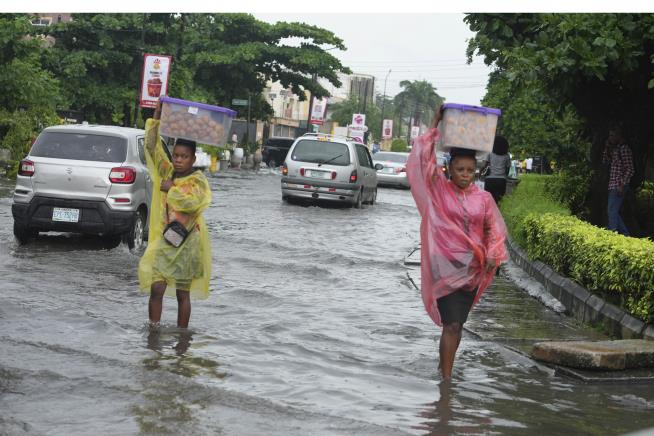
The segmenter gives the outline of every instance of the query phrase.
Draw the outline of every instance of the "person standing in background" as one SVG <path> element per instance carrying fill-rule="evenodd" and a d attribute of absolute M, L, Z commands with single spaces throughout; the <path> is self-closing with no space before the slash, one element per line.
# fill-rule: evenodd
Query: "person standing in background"
<path fill-rule="evenodd" d="M 602 158 L 604 164 L 609 164 L 608 201 L 607 211 L 608 215 L 608 229 L 619 233 L 629 237 L 629 232 L 620 215 L 620 210 L 625 196 L 629 190 L 629 182 L 634 173 L 634 166 L 632 152 L 625 142 L 621 128 L 615 127 L 610 130 Z"/>
<path fill-rule="evenodd" d="M 505 193 L 506 189 L 507 176 L 510 168 L 511 162 L 508 152 L 509 144 L 505 137 L 496 135 L 493 146 L 493 150 L 488 156 L 485 164 L 488 169 L 488 173 L 484 180 L 484 190 L 490 192 L 497 205 Z"/>

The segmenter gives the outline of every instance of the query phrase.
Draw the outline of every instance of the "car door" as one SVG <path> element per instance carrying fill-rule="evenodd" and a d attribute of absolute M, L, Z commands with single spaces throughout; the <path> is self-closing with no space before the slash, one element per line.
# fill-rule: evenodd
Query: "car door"
<path fill-rule="evenodd" d="M 144 143 L 144 137 L 142 136 L 137 137 L 138 154 L 142 167 L 145 183 L 145 200 L 149 211 L 151 207 L 152 193 L 152 179 L 150 174 L 148 170 L 145 156 Z"/>
<path fill-rule="evenodd" d="M 373 169 L 372 160 L 368 151 L 366 147 L 361 144 L 355 144 L 360 169 L 363 174 L 363 179 L 364 199 L 370 197 L 372 191 L 376 185 L 376 175 Z"/>

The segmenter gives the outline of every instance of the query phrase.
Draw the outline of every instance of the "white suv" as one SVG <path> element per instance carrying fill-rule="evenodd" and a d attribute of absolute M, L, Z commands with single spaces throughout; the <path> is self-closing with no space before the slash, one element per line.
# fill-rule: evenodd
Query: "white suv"
<path fill-rule="evenodd" d="M 13 200 L 14 234 L 19 243 L 24 244 L 40 232 L 55 231 L 102 235 L 111 246 L 118 245 L 121 240 L 131 249 L 140 248 L 145 238 L 147 221 L 152 189 L 151 180 L 145 162 L 143 130 L 113 126 L 89 125 L 64 125 L 45 128 L 34 143 L 28 155 L 20 163 Z"/>
<path fill-rule="evenodd" d="M 348 203 L 359 209 L 365 203 L 374 204 L 377 196 L 377 177 L 372 158 L 367 148 L 363 145 L 345 137 L 325 134 L 308 133 L 295 140 L 286 157 L 282 170 L 283 176 L 281 180 L 282 199 L 298 198 L 335 201 Z"/>

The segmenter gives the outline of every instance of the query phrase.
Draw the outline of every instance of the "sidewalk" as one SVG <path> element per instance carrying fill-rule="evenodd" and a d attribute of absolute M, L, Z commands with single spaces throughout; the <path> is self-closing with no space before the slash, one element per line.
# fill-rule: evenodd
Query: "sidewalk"
<path fill-rule="evenodd" d="M 553 341 L 605 341 L 609 339 L 604 333 L 580 323 L 574 318 L 565 315 L 559 303 L 545 291 L 541 284 L 530 278 L 510 260 L 501 269 L 501 275 L 497 276 L 478 304 L 472 310 L 464 329 L 482 340 L 499 343 L 509 349 L 529 357 L 535 343 Z M 654 381 L 654 368 L 646 369 L 617 371 L 595 371 L 572 369 L 558 365 L 549 365 L 558 373 L 593 382 Z M 417 246 L 405 259 L 408 277 L 419 292 L 420 289 L 420 250 Z"/>

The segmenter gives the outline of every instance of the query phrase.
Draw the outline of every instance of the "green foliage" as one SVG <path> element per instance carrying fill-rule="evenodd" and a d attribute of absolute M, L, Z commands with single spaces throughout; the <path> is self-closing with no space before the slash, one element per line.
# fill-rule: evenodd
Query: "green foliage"
<path fill-rule="evenodd" d="M 411 81 L 405 80 L 400 82 L 400 86 L 405 89 L 396 95 L 393 100 L 395 113 L 399 120 L 394 129 L 399 137 L 401 133 L 402 120 L 406 118 L 407 122 L 413 121 L 412 125 L 429 124 L 433 118 L 434 110 L 444 102 L 444 98 L 437 93 L 435 87 L 430 83 L 424 80 Z"/>
<path fill-rule="evenodd" d="M 32 141 L 44 127 L 49 125 L 58 124 L 59 120 L 54 110 L 46 108 L 37 108 L 39 107 L 26 110 L 18 110 L 10 112 L 0 108 L 0 129 L 5 133 L 2 139 L 2 147 L 10 151 L 12 159 L 17 161 L 23 158 L 29 151 Z"/>
<path fill-rule="evenodd" d="M 320 98 L 329 94 L 312 76 L 325 79 L 339 87 L 338 72 L 351 72 L 334 56 L 320 47 L 326 45 L 344 50 L 343 41 L 327 30 L 300 23 L 264 23 L 247 14 L 75 14 L 71 22 L 52 26 L 49 30 L 57 42 L 44 61 L 46 65 L 62 81 L 64 94 L 72 109 L 82 110 L 90 122 L 112 123 L 122 119 L 124 124 L 134 124 L 134 115 L 140 83 L 144 52 L 173 55 L 168 95 L 230 107 L 232 99 L 252 97 L 251 117 L 265 119 L 272 114 L 272 109 L 261 96 L 267 80 L 279 81 L 304 100 L 307 89 Z M 286 39 L 302 41 L 299 45 L 286 45 Z"/>
<path fill-rule="evenodd" d="M 545 189 L 548 194 L 557 201 L 567 206 L 574 215 L 583 218 L 588 218 L 590 212 L 588 208 L 591 186 L 591 173 L 586 162 L 582 162 L 574 164 L 569 164 L 559 172 L 551 177 L 551 180 L 546 184 Z"/>
<path fill-rule="evenodd" d="M 591 292 L 596 293 L 617 302 L 635 317 L 647 322 L 654 321 L 654 268 L 654 244 L 651 240 L 626 237 L 613 232 L 590 225 L 574 217 L 550 213 L 544 214 L 531 213 L 525 217 L 523 230 L 529 257 L 545 262 L 561 273 L 568 275 Z"/>
<path fill-rule="evenodd" d="M 355 96 L 350 96 L 349 98 L 341 102 L 331 105 L 331 119 L 336 122 L 341 126 L 345 126 L 352 123 L 352 115 L 356 113 L 361 113 L 366 115 L 366 124 L 368 127 L 368 131 L 377 141 L 381 136 L 381 112 L 379 107 L 373 104 L 369 104 L 365 105 L 365 110 L 363 103 Z"/>
<path fill-rule="evenodd" d="M 552 198 L 546 191 L 546 186 L 552 182 L 555 177 L 548 175 L 525 174 L 519 176 L 518 186 L 513 190 L 512 194 L 504 197 L 500 203 L 500 208 L 509 232 L 519 245 L 525 246 L 526 242 L 523 236 L 523 220 L 529 213 L 542 214 L 550 212 L 562 215 L 569 215 L 570 211 L 563 205 Z"/>
<path fill-rule="evenodd" d="M 391 146 L 391 151 L 394 152 L 404 152 L 408 151 L 408 145 L 406 141 L 401 138 L 397 138 L 392 141 Z"/>
<path fill-rule="evenodd" d="M 634 316 L 645 321 L 654 320 L 654 268 L 654 243 L 647 239 L 630 238 L 588 224 L 571 215 L 568 209 L 550 196 L 550 185 L 558 183 L 557 176 L 535 175 L 520 175 L 520 182 L 511 195 L 505 196 L 500 203 L 500 209 L 512 237 L 520 246 L 524 247 L 530 258 L 544 262 L 563 275 L 569 276 L 590 291 L 623 307 Z"/>

